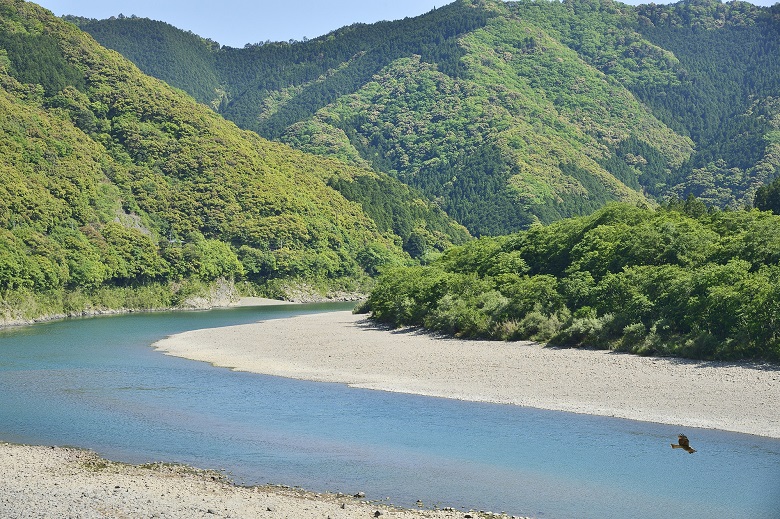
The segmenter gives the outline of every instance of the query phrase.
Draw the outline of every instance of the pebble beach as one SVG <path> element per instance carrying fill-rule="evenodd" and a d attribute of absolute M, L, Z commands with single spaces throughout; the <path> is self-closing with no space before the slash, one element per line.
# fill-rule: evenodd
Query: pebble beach
<path fill-rule="evenodd" d="M 492 517 L 496 514 L 447 510 L 404 510 L 383 504 L 365 501 L 360 495 L 317 494 L 294 488 L 275 486 L 244 487 L 231 484 L 218 472 L 204 471 L 184 466 L 155 463 L 138 466 L 122 464 L 102 459 L 92 452 L 71 448 L 15 445 L 0 443 L 0 469 L 4 475 L 0 482 L 0 517 L 7 519 L 134 519 L 138 518 L 199 519 L 223 518 L 246 519 L 360 519 L 375 517 L 402 519 L 439 519 L 473 517 Z"/>

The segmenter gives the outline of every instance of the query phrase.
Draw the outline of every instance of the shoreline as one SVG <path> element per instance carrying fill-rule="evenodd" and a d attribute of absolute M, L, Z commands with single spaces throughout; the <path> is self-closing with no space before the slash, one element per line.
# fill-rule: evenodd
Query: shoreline
<path fill-rule="evenodd" d="M 64 314 L 51 314 L 29 319 L 3 319 L 0 323 L 0 329 L 32 325 L 70 319 L 74 319 L 128 314 L 136 313 L 176 312 L 205 311 L 214 309 L 259 306 L 273 306 L 303 304 L 298 301 L 289 301 L 258 297 L 242 297 L 236 300 L 230 301 L 205 302 L 177 307 L 149 308 L 140 308 L 96 309 Z"/>
<path fill-rule="evenodd" d="M 91 451 L 67 447 L 29 446 L 0 442 L 0 468 L 5 476 L 0 481 L 0 517 L 165 517 L 179 519 L 232 517 L 318 519 L 364 519 L 368 517 L 391 517 L 399 519 L 451 519 L 469 517 L 509 517 L 448 509 L 434 510 L 410 510 L 379 502 L 367 501 L 362 493 L 354 495 L 310 492 L 299 488 L 276 485 L 240 486 L 232 483 L 220 472 L 167 463 L 128 464 L 106 460 Z"/>
<path fill-rule="evenodd" d="M 386 330 L 362 316 L 343 311 L 307 315 L 251 324 L 185 332 L 159 341 L 152 346 L 165 353 L 236 370 L 322 382 L 333 382 L 355 387 L 454 399 L 514 405 L 692 427 L 696 427 L 780 438 L 780 418 L 775 409 L 780 397 L 780 366 L 688 360 L 675 358 L 645 357 L 603 350 L 557 349 L 526 341 L 504 342 L 443 338 L 415 329 Z"/>

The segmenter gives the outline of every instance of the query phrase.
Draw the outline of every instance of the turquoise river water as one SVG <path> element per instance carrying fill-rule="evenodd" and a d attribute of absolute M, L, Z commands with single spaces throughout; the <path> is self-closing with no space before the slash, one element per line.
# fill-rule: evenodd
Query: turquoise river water
<path fill-rule="evenodd" d="M 343 303 L 127 315 L 62 321 L 0 331 L 0 440 L 25 444 L 68 445 L 92 449 L 111 459 L 136 463 L 155 461 L 176 462 L 226 471 L 236 483 L 252 484 L 274 483 L 298 486 L 315 491 L 366 492 L 367 498 L 410 507 L 419 499 L 427 506 L 482 510 L 544 518 L 686 518 L 726 518 L 780 519 L 780 440 L 733 433 L 540 410 L 389 393 L 236 372 L 162 354 L 149 347 L 156 339 L 185 330 L 228 325 L 348 308 Z M 680 431 L 686 433 L 698 452 L 692 455 L 668 447 Z"/>

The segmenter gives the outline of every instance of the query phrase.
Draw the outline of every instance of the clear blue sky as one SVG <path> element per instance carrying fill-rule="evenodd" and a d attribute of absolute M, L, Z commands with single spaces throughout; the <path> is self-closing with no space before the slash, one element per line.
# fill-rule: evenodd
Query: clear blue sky
<path fill-rule="evenodd" d="M 320 36 L 338 28 L 358 22 L 372 23 L 383 20 L 393 20 L 416 16 L 447 4 L 453 0 L 199 0 L 39 0 L 34 2 L 61 16 L 67 14 L 102 19 L 121 14 L 128 16 L 132 15 L 164 21 L 179 28 L 233 47 L 242 47 L 247 43 L 255 43 L 268 40 L 277 41 L 298 40 Z"/>
<path fill-rule="evenodd" d="M 279 41 L 317 37 L 336 29 L 357 22 L 371 23 L 382 20 L 392 20 L 416 16 L 447 4 L 453 0 L 216 0 L 113 0 L 40 0 L 35 2 L 49 9 L 59 16 L 68 14 L 101 19 L 120 14 L 144 17 L 167 22 L 183 30 L 189 30 L 199 35 L 233 47 L 242 47 L 247 43 L 256 43 L 268 40 Z M 773 5 L 777 0 L 752 0 L 756 5 Z M 651 0 L 627 0 L 629 4 L 648 3 Z M 668 0 L 655 0 L 655 3 L 668 3 Z"/>

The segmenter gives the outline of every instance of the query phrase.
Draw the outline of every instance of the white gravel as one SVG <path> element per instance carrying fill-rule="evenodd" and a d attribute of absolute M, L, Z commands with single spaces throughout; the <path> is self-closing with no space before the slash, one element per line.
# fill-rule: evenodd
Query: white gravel
<path fill-rule="evenodd" d="M 471 341 L 436 337 L 414 330 L 384 330 L 362 316 L 346 312 L 329 312 L 229 327 L 186 332 L 157 342 L 154 346 L 165 353 L 239 370 L 307 380 L 342 383 L 357 387 L 467 400 L 502 403 L 678 425 L 719 429 L 780 438 L 780 367 L 735 363 L 706 362 L 637 356 L 601 350 L 557 349 L 530 342 Z"/>

